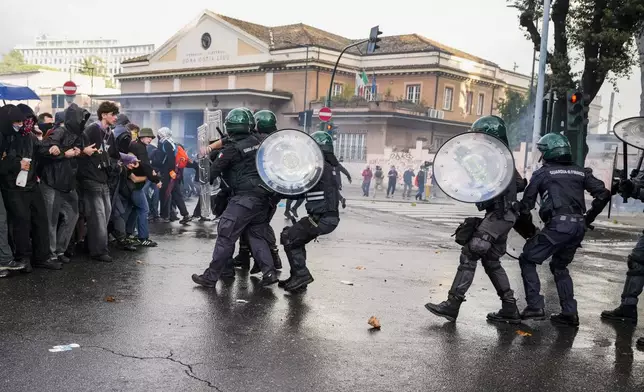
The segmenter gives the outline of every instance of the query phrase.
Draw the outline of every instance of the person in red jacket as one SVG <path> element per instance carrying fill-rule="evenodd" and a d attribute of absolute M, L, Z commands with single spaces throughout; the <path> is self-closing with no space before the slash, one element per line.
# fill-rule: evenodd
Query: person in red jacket
<path fill-rule="evenodd" d="M 363 181 L 362 184 L 363 196 L 368 197 L 369 195 L 370 184 L 371 180 L 373 177 L 373 173 L 369 166 L 367 166 L 362 172 Z"/>

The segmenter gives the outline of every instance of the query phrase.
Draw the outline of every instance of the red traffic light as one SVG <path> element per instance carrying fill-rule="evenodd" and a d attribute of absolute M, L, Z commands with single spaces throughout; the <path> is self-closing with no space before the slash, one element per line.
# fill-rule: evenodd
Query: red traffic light
<path fill-rule="evenodd" d="M 571 103 L 573 103 L 573 104 L 578 102 L 580 98 L 578 93 L 575 93 L 574 95 L 573 93 L 570 99 Z"/>

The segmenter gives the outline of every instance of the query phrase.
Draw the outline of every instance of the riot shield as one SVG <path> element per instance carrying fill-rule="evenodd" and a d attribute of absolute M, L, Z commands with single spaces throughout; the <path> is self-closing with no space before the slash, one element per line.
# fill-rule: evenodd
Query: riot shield
<path fill-rule="evenodd" d="M 611 199 L 608 204 L 608 217 L 610 220 L 612 210 L 612 206 L 613 202 L 612 199 L 612 195 L 616 194 L 619 187 L 621 176 L 621 172 L 617 169 L 618 149 L 616 146 L 615 150 L 611 169 Z"/>
<path fill-rule="evenodd" d="M 197 128 L 197 135 L 198 151 L 200 151 L 198 159 L 200 196 L 200 202 L 202 217 L 208 218 L 211 214 L 211 202 L 210 204 L 211 197 L 210 174 L 210 164 L 211 162 L 208 154 L 203 154 L 210 143 L 209 128 L 208 124 L 204 124 Z"/>
<path fill-rule="evenodd" d="M 639 149 L 644 149 L 644 117 L 633 117 L 622 120 L 615 124 L 613 131 L 616 137 L 625 143 Z"/>
<path fill-rule="evenodd" d="M 324 168 L 324 157 L 317 143 L 307 133 L 294 129 L 283 129 L 274 132 L 264 139 L 257 151 L 256 160 L 256 166 L 259 174 L 266 187 L 275 192 L 285 195 L 300 195 L 311 189 L 320 181 Z"/>
<path fill-rule="evenodd" d="M 439 149 L 434 159 L 433 166 L 434 177 L 439 188 L 450 197 L 458 201 L 469 203 L 477 203 L 493 199 L 503 193 L 514 179 L 515 166 L 513 154 L 501 140 L 493 136 L 479 132 L 466 132 L 453 137 L 443 144 Z"/>

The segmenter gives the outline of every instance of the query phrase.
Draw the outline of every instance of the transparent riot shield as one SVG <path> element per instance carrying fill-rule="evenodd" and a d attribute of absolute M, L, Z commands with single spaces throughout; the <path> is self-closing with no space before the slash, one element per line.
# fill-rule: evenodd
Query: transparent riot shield
<path fill-rule="evenodd" d="M 211 216 L 212 212 L 211 205 L 211 197 L 210 174 L 210 164 L 211 162 L 208 154 L 204 153 L 210 143 L 209 128 L 208 124 L 204 124 L 197 128 L 197 139 L 199 155 L 198 158 L 199 176 L 200 198 L 201 213 L 203 217 L 207 218 Z"/>

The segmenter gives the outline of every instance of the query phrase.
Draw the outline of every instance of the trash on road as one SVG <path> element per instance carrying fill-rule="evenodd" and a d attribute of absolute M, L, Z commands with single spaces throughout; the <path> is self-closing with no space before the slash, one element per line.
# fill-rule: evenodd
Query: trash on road
<path fill-rule="evenodd" d="M 354 283 L 350 281 L 346 281 L 344 280 L 340 282 L 343 284 L 353 286 L 354 284 Z"/>
<path fill-rule="evenodd" d="M 517 330 L 516 333 L 521 336 L 525 337 L 529 337 L 532 336 L 532 333 L 526 332 L 527 331 Z"/>
<path fill-rule="evenodd" d="M 278 204 L 278 206 L 283 208 L 284 207 L 287 205 L 283 202 L 282 202 Z"/>
<path fill-rule="evenodd" d="M 146 264 L 144 261 L 140 260 L 136 260 L 136 263 L 139 264 Z"/>
<path fill-rule="evenodd" d="M 115 302 L 116 300 L 114 296 L 107 296 L 106 298 L 105 296 L 105 301 L 108 302 Z"/>
<path fill-rule="evenodd" d="M 375 329 L 380 330 L 381 326 L 380 322 L 375 316 L 371 316 L 368 321 L 368 324 L 372 326 L 374 330 Z"/>
<path fill-rule="evenodd" d="M 363 266 L 358 266 L 354 269 L 359 270 L 364 270 L 367 268 Z"/>
<path fill-rule="evenodd" d="M 70 351 L 74 348 L 79 348 L 80 346 L 79 344 L 73 343 L 71 344 L 65 345 L 61 345 L 53 346 L 53 348 L 49 349 L 49 352 L 57 352 Z"/>
<path fill-rule="evenodd" d="M 238 303 L 242 303 L 246 304 L 244 303 L 249 303 L 249 301 L 242 299 L 237 299 L 236 302 Z"/>

